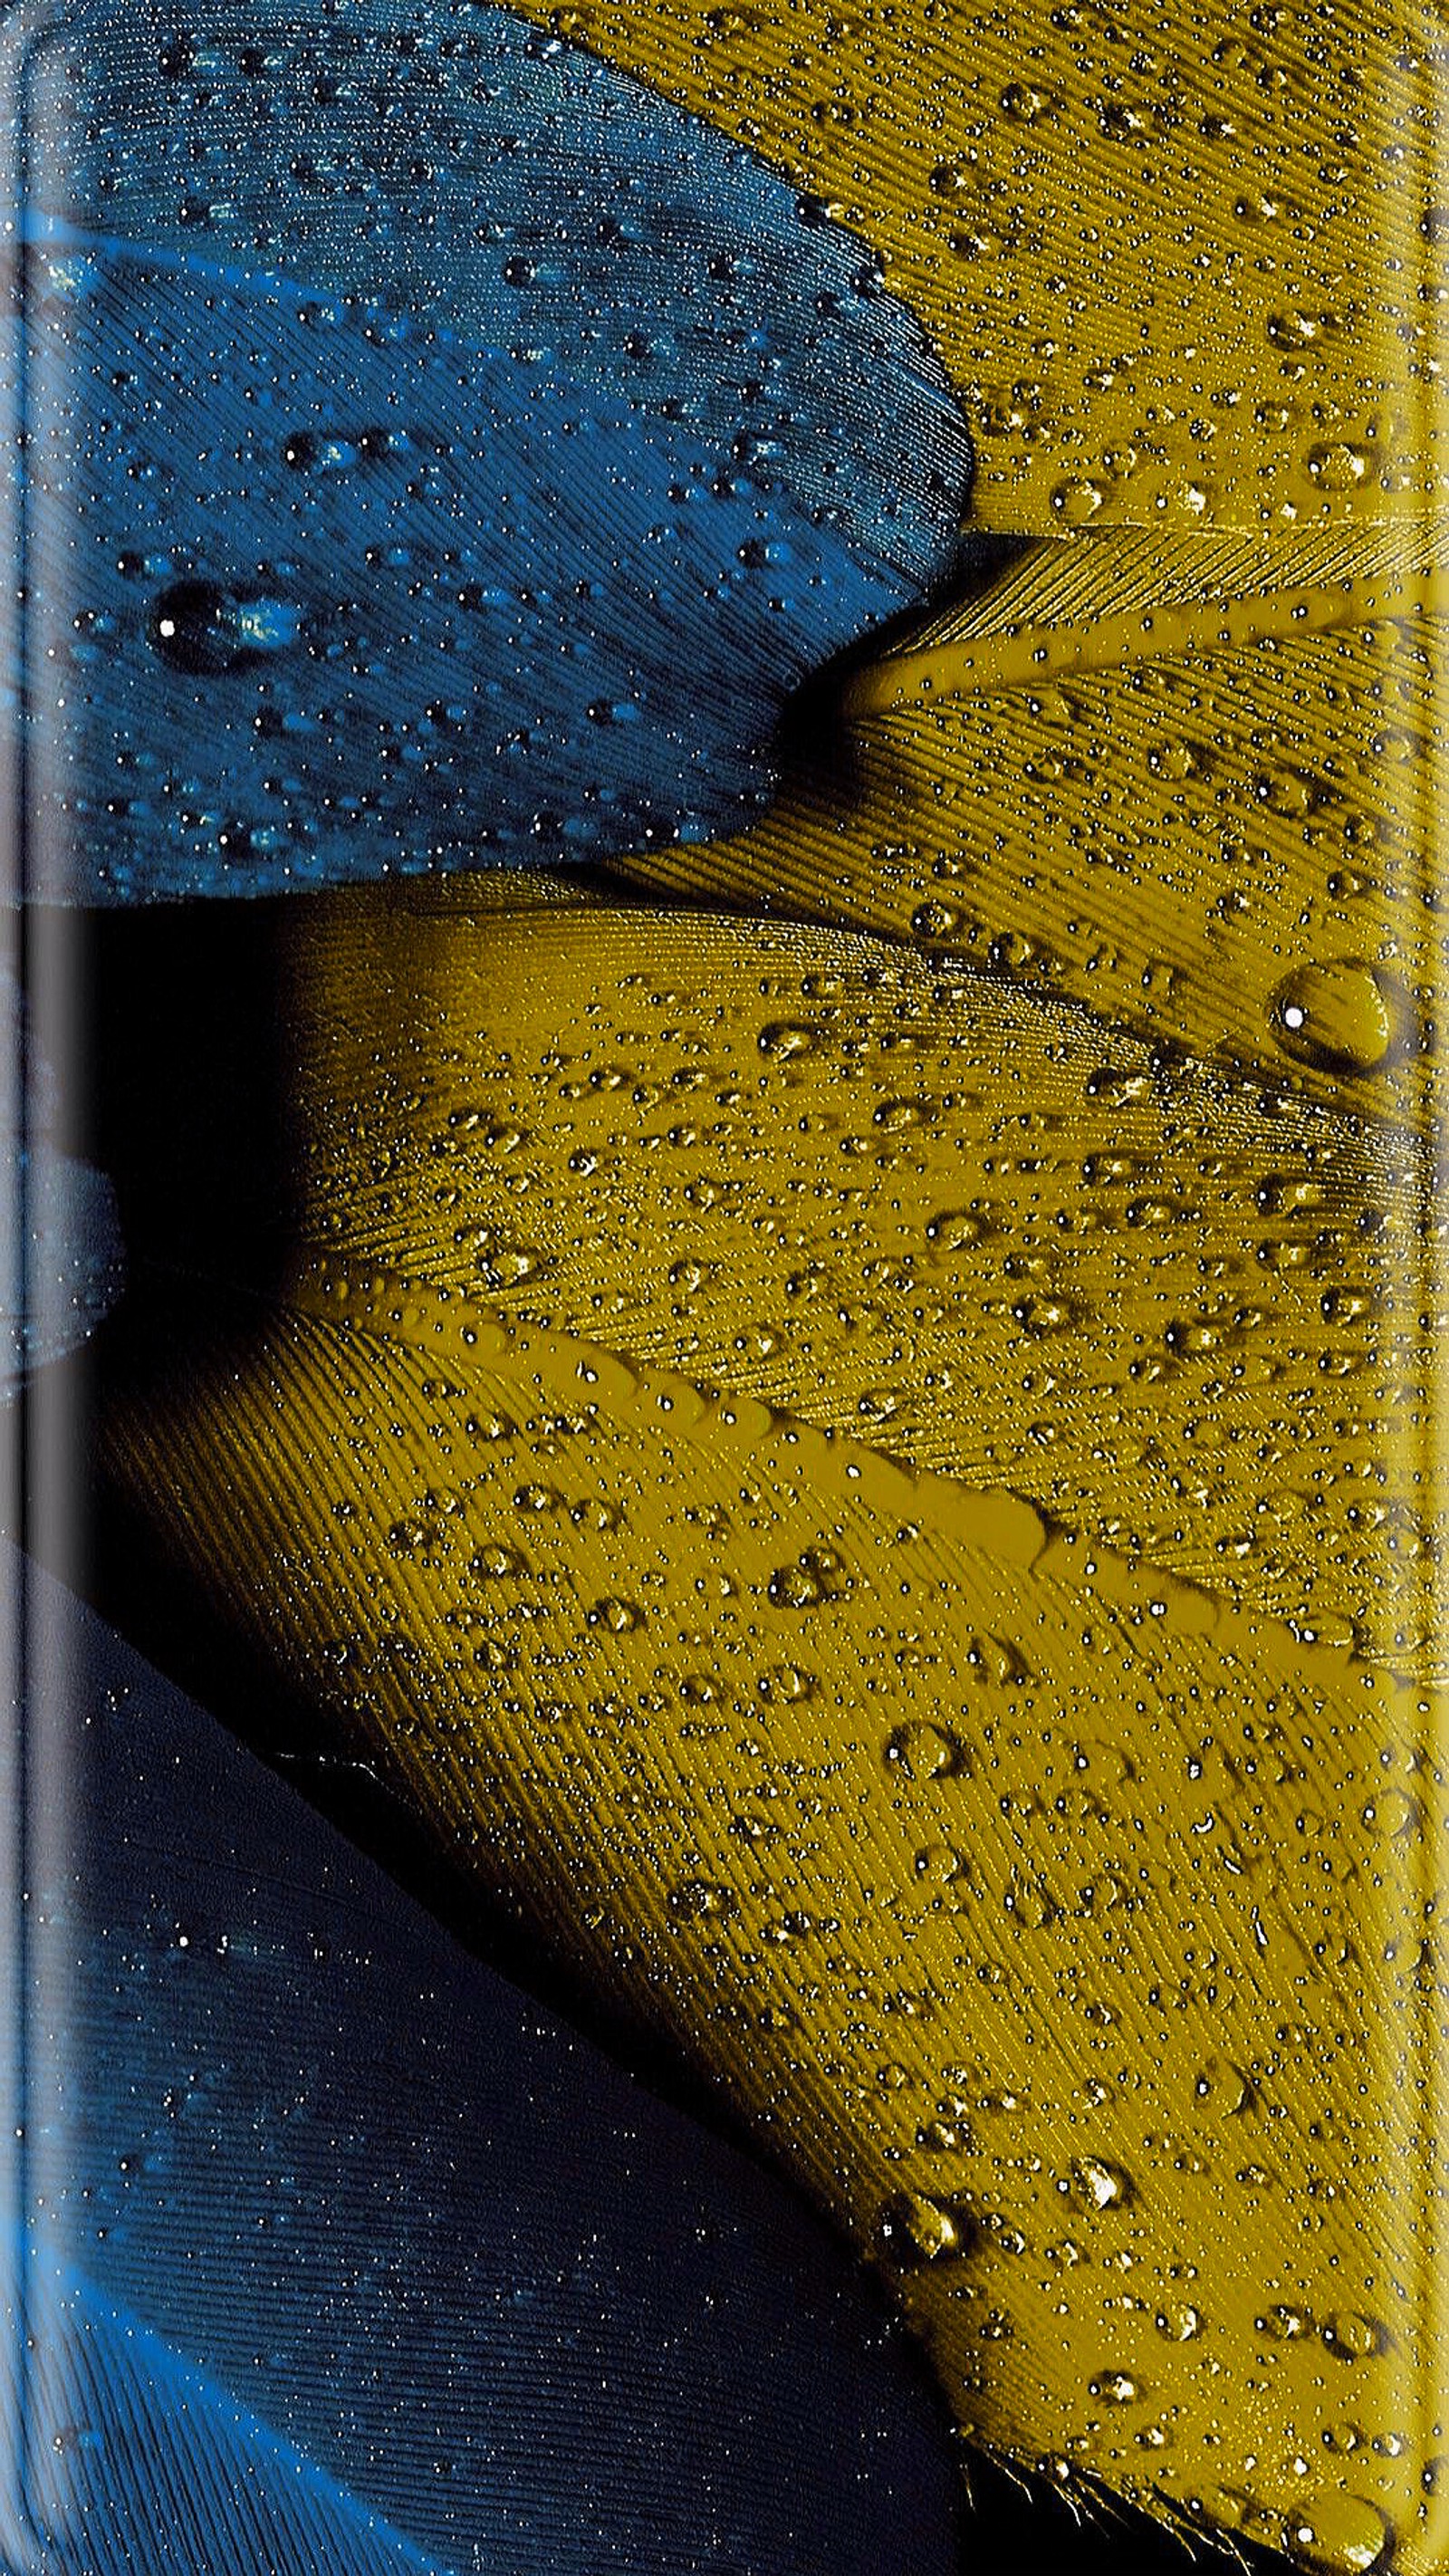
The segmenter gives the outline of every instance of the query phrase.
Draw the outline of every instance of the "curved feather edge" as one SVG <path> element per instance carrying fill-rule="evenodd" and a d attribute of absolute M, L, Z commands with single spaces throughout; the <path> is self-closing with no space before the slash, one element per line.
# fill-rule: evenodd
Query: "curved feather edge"
<path fill-rule="evenodd" d="M 774 725 L 809 670 L 920 596 L 951 564 L 972 469 L 966 425 L 913 317 L 888 294 L 860 244 L 739 147 L 580 52 L 542 39 L 506 11 L 367 3 L 346 18 L 224 8 L 201 39 L 178 36 L 168 12 L 77 11 L 58 40 L 88 110 L 41 139 L 7 332 L 9 360 L 27 373 L 33 612 L 8 653 L 12 715 L 34 739 L 41 898 L 109 902 L 267 890 L 519 856 L 597 857 L 721 829 L 769 797 Z"/>
<path fill-rule="evenodd" d="M 102 1435 L 114 1499 L 250 1653 L 367 1750 L 486 1888 L 591 1977 L 692 2049 L 893 2280 L 969 2435 L 1048 2472 L 1058 2460 L 1155 2512 L 1348 2571 L 1440 2565 L 1433 2417 L 1442 2349 L 1443 2078 L 1431 2037 L 1442 1968 L 1422 1931 L 1446 1808 L 1443 1700 L 1052 1527 L 1011 1494 L 971 1493 L 774 1409 L 408 1280 L 325 1257 L 258 1301 L 174 1286 L 118 1356 Z"/>
<path fill-rule="evenodd" d="M 913 2352 L 815 2221 L 739 2151 L 628 2076 L 557 2013 L 494 1973 L 317 1815 L 295 1784 L 371 1791 L 364 1765 L 271 1729 L 279 1779 L 37 1567 L 5 1550 L 3 1607 L 25 1600 L 26 1731 L 0 1729 L 0 1791 L 8 1817 L 27 1803 L 28 1905 L 9 1886 L 0 1996 L 8 2045 L 0 2062 L 0 2565 L 16 2576 L 378 2576 L 385 2567 L 444 2576 L 579 2576 L 601 2564 L 768 2566 L 780 2576 L 875 2576 L 899 2536 L 925 2576 L 954 2566 L 955 2463 Z"/>
<path fill-rule="evenodd" d="M 259 2570 L 286 2570 L 286 2576 L 453 2576 L 463 2562 L 428 2555 L 147 2327 L 139 2316 L 108 2299 L 83 2273 L 48 2257 L 35 2241 L 26 2250 L 33 2286 L 28 2322 L 39 2358 L 32 2383 L 30 2437 L 43 2466 L 29 2494 L 29 2530 L 17 2530 L 10 2542 L 6 2576 L 206 2576 L 259 2576 Z"/>

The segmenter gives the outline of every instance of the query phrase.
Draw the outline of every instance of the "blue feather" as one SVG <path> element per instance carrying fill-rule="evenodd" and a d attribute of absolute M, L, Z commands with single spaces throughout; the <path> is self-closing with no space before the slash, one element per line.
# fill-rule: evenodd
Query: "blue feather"
<path fill-rule="evenodd" d="M 787 698 L 813 667 L 912 601 L 949 563 L 971 474 L 970 442 L 941 369 L 857 241 L 739 147 L 598 62 L 496 9 L 376 0 L 302 24 L 272 1 L 213 9 L 204 35 L 179 36 L 169 11 L 80 8 L 63 41 L 92 114 L 39 155 L 26 228 L 25 342 L 35 635 L 14 692 L 33 733 L 41 896 L 115 902 L 295 886 L 494 859 L 596 857 L 735 826 L 771 792 L 770 740 Z"/>
<path fill-rule="evenodd" d="M 0 1810 L 28 1847 L 29 1903 L 9 1911 L 0 1956 L 0 2560 L 7 2576 L 740 2576 L 876 2576 L 886 2566 L 943 2576 L 954 2566 L 954 2456 L 901 2329 L 890 2330 L 848 2255 L 773 2179 L 634 2083 L 569 2026 L 486 1969 L 264 1767 L 32 1564 L 0 1550 L 0 1598 L 26 1601 L 31 1696 L 24 1740 L 0 1726 Z"/>
<path fill-rule="evenodd" d="M 137 2315 L 109 2301 L 75 2268 L 43 2268 L 30 2318 L 37 2357 L 31 2437 L 37 2452 L 27 2502 L 27 2529 L 12 2540 L 11 2576 L 173 2576 L 394 2576 L 449 2576 L 447 2563 L 425 2553 L 147 2328 Z"/>

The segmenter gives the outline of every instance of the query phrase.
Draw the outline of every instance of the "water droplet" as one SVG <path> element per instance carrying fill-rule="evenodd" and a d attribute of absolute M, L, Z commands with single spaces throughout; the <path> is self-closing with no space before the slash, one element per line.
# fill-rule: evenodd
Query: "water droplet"
<path fill-rule="evenodd" d="M 761 1030 L 757 1043 L 761 1054 L 787 1060 L 807 1056 L 818 1050 L 824 1033 L 814 1025 L 785 1021 L 776 1021 L 768 1024 Z"/>
<path fill-rule="evenodd" d="M 58 2429 L 52 2437 L 52 2447 L 56 2454 L 64 2456 L 74 2453 L 103 2454 L 106 2446 L 105 2434 L 100 2428 L 87 2424 L 66 2424 Z"/>
<path fill-rule="evenodd" d="M 1256 2329 L 1275 2341 L 1290 2341 L 1302 2339 L 1312 2332 L 1313 2320 L 1306 2311 L 1284 2303 L 1276 2303 L 1255 2319 Z"/>
<path fill-rule="evenodd" d="M 973 1882 L 969 1866 L 955 1846 L 942 1842 L 927 1844 L 915 1854 L 914 1873 L 930 1894 L 933 1905 L 959 1908 L 972 1894 Z"/>
<path fill-rule="evenodd" d="M 1142 2393 L 1138 2382 L 1128 2373 L 1114 2370 L 1096 2374 L 1089 2383 L 1089 2393 L 1100 2402 L 1111 2405 L 1125 2405 L 1134 2402 Z"/>
<path fill-rule="evenodd" d="M 1243 2114 L 1252 2106 L 1253 2094 L 1250 2080 L 1240 2067 L 1227 2059 L 1214 2057 L 1206 2061 L 1196 2074 L 1193 2087 L 1196 2100 L 1208 2105 L 1219 2116 L 1235 2116 Z"/>
<path fill-rule="evenodd" d="M 645 1615 L 639 1605 L 618 1596 L 607 1596 L 596 1603 L 588 1614 L 590 1625 L 602 1625 L 615 1635 L 630 1634 L 644 1625 Z"/>
<path fill-rule="evenodd" d="M 794 1665 L 780 1664 L 760 1675 L 757 1687 L 761 1697 L 767 1701 L 797 1703 L 812 1698 L 816 1685 L 813 1676 Z"/>
<path fill-rule="evenodd" d="M 1342 328 L 1341 316 L 1330 310 L 1311 312 L 1298 307 L 1272 313 L 1266 324 L 1267 336 L 1274 346 L 1295 356 L 1323 341 L 1335 338 Z"/>
<path fill-rule="evenodd" d="M 218 677 L 254 666 L 298 643 L 304 632 L 303 614 L 298 605 L 267 596 L 240 594 L 202 580 L 187 580 L 170 585 L 154 602 L 149 633 L 156 652 L 174 669 L 193 677 Z"/>
<path fill-rule="evenodd" d="M 474 1661 L 480 1669 L 493 1673 L 502 1673 L 515 1669 L 518 1661 L 517 1649 L 501 1639 L 485 1636 L 473 1650 Z"/>
<path fill-rule="evenodd" d="M 900 2193 L 887 2202 L 880 2213 L 879 2231 L 882 2244 L 897 2262 L 934 2262 L 961 2256 L 969 2250 L 975 2233 L 969 2213 L 954 2203 L 912 2193 Z"/>
<path fill-rule="evenodd" d="M 1099 2212 L 1123 2206 L 1134 2196 L 1131 2178 L 1123 2167 L 1105 2159 L 1089 2156 L 1073 2160 L 1070 2170 L 1070 2193 L 1082 2208 Z"/>
<path fill-rule="evenodd" d="M 475 1574 L 491 1577 L 517 1576 L 527 1571 L 526 1561 L 521 1551 L 501 1543 L 491 1543 L 479 1549 L 471 1561 L 471 1569 Z"/>
<path fill-rule="evenodd" d="M 1369 474 L 1373 461 L 1372 450 L 1345 441 L 1317 444 L 1310 450 L 1307 460 L 1308 477 L 1321 489 L 1333 493 L 1342 493 L 1356 489 Z"/>
<path fill-rule="evenodd" d="M 1034 125 L 1048 117 L 1056 103 L 1051 93 L 1025 83 L 1012 83 L 1002 91 L 999 102 L 1002 114 L 1011 122 L 1022 125 Z"/>
<path fill-rule="evenodd" d="M 671 1890 L 668 1899 L 669 1912 L 678 1921 L 690 1924 L 725 1920 L 737 1910 L 737 1901 L 732 1891 L 719 1883 L 693 1877 Z"/>
<path fill-rule="evenodd" d="M 1356 959 L 1338 959 L 1296 967 L 1279 985 L 1270 1004 L 1271 1028 L 1283 1053 L 1315 1069 L 1362 1077 L 1381 1068 L 1395 1042 L 1397 1013 L 1392 982 L 1382 971 Z"/>
<path fill-rule="evenodd" d="M 1060 1910 L 1053 1901 L 1043 1881 L 1014 1871 L 1008 1878 L 1003 1900 L 1004 1907 L 1022 1929 L 1042 1929 L 1055 1920 Z"/>
<path fill-rule="evenodd" d="M 1155 2319 L 1157 2330 L 1166 2340 L 1181 2343 L 1197 2339 L 1203 2331 L 1203 2321 L 1200 2311 L 1190 2302 L 1173 2302 L 1158 2310 Z"/>
<path fill-rule="evenodd" d="M 1340 2576 L 1365 2576 L 1387 2564 L 1396 2537 L 1388 2518 L 1365 2497 L 1331 2492 L 1315 2500 L 1308 2514 L 1290 2523 L 1288 2537 L 1293 2553 L 1316 2567 L 1340 2572 Z"/>
<path fill-rule="evenodd" d="M 967 1768 L 965 1747 L 954 1733 L 929 1721 L 912 1721 L 898 1728 L 889 1739 L 885 1753 L 887 1768 L 911 1781 L 916 1782 L 959 1775 Z"/>
<path fill-rule="evenodd" d="M 938 900 L 933 899 L 921 903 L 911 914 L 911 928 L 918 936 L 935 941 L 945 940 L 951 937 L 960 927 L 961 916 L 958 910 Z"/>
<path fill-rule="evenodd" d="M 1104 485 L 1089 478 L 1072 478 L 1056 486 L 1051 493 L 1051 505 L 1054 511 L 1068 526 L 1081 526 L 1090 522 L 1105 503 L 1108 496 Z"/>
<path fill-rule="evenodd" d="M 1387 2332 L 1381 2322 L 1362 2312 L 1351 2310 L 1339 2310 L 1326 2319 L 1322 2329 L 1322 2338 L 1329 2351 L 1342 2360 L 1349 2361 L 1367 2358 L 1386 2350 L 1388 2342 Z"/>
<path fill-rule="evenodd" d="M 938 1253 L 947 1254 L 968 1249 L 981 1241 L 985 1228 L 982 1218 L 966 1210 L 945 1210 L 931 1218 L 925 1228 L 927 1240 Z"/>
<path fill-rule="evenodd" d="M 839 1596 L 849 1587 L 842 1581 L 840 1563 L 829 1550 L 806 1550 L 793 1564 L 777 1568 L 770 1578 L 767 1595 L 773 1606 L 794 1609 L 807 1609 Z"/>
<path fill-rule="evenodd" d="M 1236 220 L 1253 227 L 1274 223 L 1280 220 L 1286 211 L 1284 200 L 1261 189 L 1251 189 L 1238 196 L 1234 202 L 1233 212 Z"/>
<path fill-rule="evenodd" d="M 938 2117 L 926 2122 L 918 2129 L 916 2143 L 923 2151 L 935 2154 L 951 2154 L 967 2152 L 975 2145 L 972 2135 L 966 2124 L 958 2120 Z"/>

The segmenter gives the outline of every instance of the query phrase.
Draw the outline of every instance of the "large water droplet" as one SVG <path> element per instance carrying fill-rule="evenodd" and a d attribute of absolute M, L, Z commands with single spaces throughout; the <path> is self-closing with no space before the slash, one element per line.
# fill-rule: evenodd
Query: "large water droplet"
<path fill-rule="evenodd" d="M 839 1559 L 831 1549 L 806 1549 L 794 1563 L 775 1569 L 768 1584 L 768 1597 L 775 1607 L 804 1610 L 839 1597 L 849 1589 L 849 1583 Z"/>
<path fill-rule="evenodd" d="M 1394 2528 L 1379 2508 L 1361 2496 L 1331 2492 L 1316 2498 L 1309 2512 L 1290 2525 L 1288 2537 L 1293 2553 L 1313 2566 L 1335 2571 L 1347 2571 L 1347 2576 L 1365 2576 L 1388 2563 L 1394 2545 Z"/>
<path fill-rule="evenodd" d="M 1038 124 L 1050 115 L 1055 104 L 1052 93 L 1025 83 L 1012 83 L 1003 90 L 1000 97 L 1001 112 L 1010 122 L 1023 125 Z"/>
<path fill-rule="evenodd" d="M 1252 2086 L 1245 2072 L 1230 2060 L 1215 2057 L 1206 2061 L 1194 2078 L 1194 2097 L 1220 2115 L 1235 2116 L 1244 2113 L 1251 2107 L 1253 2099 Z"/>
<path fill-rule="evenodd" d="M 1270 1006 L 1271 1026 L 1282 1052 L 1314 1069 L 1361 1076 L 1374 1072 L 1386 1061 L 1396 1037 L 1395 993 L 1391 980 L 1381 971 L 1359 960 L 1339 959 L 1297 967 L 1277 988 Z"/>
<path fill-rule="evenodd" d="M 1371 450 L 1347 441 L 1334 441 L 1313 446 L 1307 458 L 1307 471 L 1310 478 L 1320 489 L 1336 494 L 1356 489 L 1368 476 L 1373 460 Z"/>
<path fill-rule="evenodd" d="M 762 1054 L 787 1060 L 806 1056 L 816 1051 L 820 1044 L 823 1032 L 817 1027 L 807 1023 L 776 1021 L 768 1024 L 761 1030 L 757 1044 Z"/>
<path fill-rule="evenodd" d="M 1313 2321 L 1307 2311 L 1279 2301 L 1255 2319 L 1257 2330 L 1275 2341 L 1289 2341 L 1302 2339 L 1312 2331 Z"/>
<path fill-rule="evenodd" d="M 1089 478 L 1081 477 L 1069 480 L 1055 487 L 1051 495 L 1051 505 L 1055 513 L 1066 525 L 1081 526 L 1091 521 L 1107 500 L 1107 491 L 1104 485 Z"/>
<path fill-rule="evenodd" d="M 156 598 L 151 617 L 151 639 L 158 654 L 173 668 L 194 677 L 219 676 L 239 671 L 279 654 L 303 639 L 303 613 L 296 604 L 260 594 L 242 594 L 202 580 L 184 580 L 171 585 Z"/>

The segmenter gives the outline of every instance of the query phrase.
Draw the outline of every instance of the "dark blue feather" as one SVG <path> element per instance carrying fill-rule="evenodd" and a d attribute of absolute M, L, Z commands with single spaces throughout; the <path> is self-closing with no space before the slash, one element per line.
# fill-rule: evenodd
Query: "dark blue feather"
<path fill-rule="evenodd" d="M 27 1603 L 29 1690 L 25 1737 L 0 1727 L 0 1900 L 0 2565 L 8 2576 L 743 2576 L 947 2575 L 954 2564 L 954 2455 L 910 2352 L 841 2248 L 770 2177 L 631 2081 L 561 2020 L 479 1964 L 304 1803 L 33 1566 L 0 1551 L 0 1600 Z M 24 1841 L 29 1902 L 3 1873 Z"/>
<path fill-rule="evenodd" d="M 139 2316 L 107 2300 L 81 2272 L 40 2261 L 29 2322 L 35 2345 L 32 2438 L 39 2437 L 24 2525 L 12 2541 L 7 2576 L 450 2576 L 450 2564 L 425 2553 L 147 2328 Z"/>
<path fill-rule="evenodd" d="M 110 901 L 277 888 L 493 858 L 609 856 L 662 837 L 729 829 L 770 793 L 770 738 L 787 697 L 814 666 L 913 599 L 949 562 L 970 477 L 970 443 L 946 382 L 911 315 L 884 291 L 862 246 L 736 145 L 597 62 L 496 9 L 378 0 L 297 20 L 272 1 L 217 9 L 191 34 L 154 9 L 78 9 L 62 40 L 82 109 L 38 152 L 16 333 L 25 333 L 34 611 L 19 699 L 30 711 L 42 896 Z"/>

